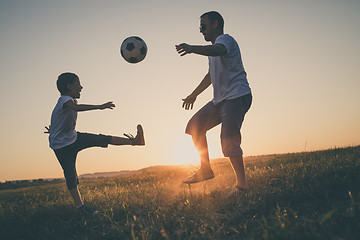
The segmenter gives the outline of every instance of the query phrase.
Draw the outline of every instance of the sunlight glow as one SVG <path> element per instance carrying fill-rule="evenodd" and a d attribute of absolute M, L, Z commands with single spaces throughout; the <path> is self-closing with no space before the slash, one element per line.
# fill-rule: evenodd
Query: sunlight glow
<path fill-rule="evenodd" d="M 181 138 L 173 148 L 171 153 L 172 157 L 172 161 L 171 163 L 175 165 L 185 165 L 189 164 L 196 165 L 200 163 L 199 157 L 195 147 L 193 144 L 191 139 L 187 138 Z"/>

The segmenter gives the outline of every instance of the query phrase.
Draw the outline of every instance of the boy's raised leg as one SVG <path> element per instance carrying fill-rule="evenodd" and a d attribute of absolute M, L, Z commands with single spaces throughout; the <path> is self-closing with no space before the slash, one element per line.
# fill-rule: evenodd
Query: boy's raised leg
<path fill-rule="evenodd" d="M 134 140 L 133 145 L 145 145 L 145 143 L 144 132 L 142 127 L 139 123 L 139 125 L 137 125 L 137 134 Z"/>
<path fill-rule="evenodd" d="M 131 140 L 127 138 L 112 136 L 112 139 L 110 144 L 115 145 L 131 145 Z"/>
<path fill-rule="evenodd" d="M 134 146 L 136 145 L 141 146 L 145 145 L 144 132 L 142 127 L 139 123 L 137 126 L 137 134 L 134 138 L 132 134 L 123 134 L 130 140 L 130 144 Z"/>
<path fill-rule="evenodd" d="M 137 125 L 137 134 L 134 138 L 132 134 L 124 134 L 126 137 L 127 138 L 121 137 L 112 136 L 112 139 L 110 144 L 115 145 L 137 145 L 141 146 L 145 145 L 144 132 L 142 127 L 139 123 L 139 125 Z"/>

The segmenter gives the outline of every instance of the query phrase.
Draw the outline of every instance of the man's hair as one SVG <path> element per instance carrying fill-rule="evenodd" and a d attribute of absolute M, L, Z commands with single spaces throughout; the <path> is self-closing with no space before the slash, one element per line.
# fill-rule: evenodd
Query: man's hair
<path fill-rule="evenodd" d="M 206 16 L 207 16 L 210 22 L 213 23 L 214 21 L 218 21 L 220 29 L 223 30 L 224 26 L 224 20 L 220 13 L 219 13 L 216 11 L 211 11 L 207 12 L 201 15 L 200 18 L 202 18 Z"/>
<path fill-rule="evenodd" d="M 65 73 L 61 73 L 63 74 L 59 75 L 57 82 L 57 88 L 61 94 L 65 94 L 67 93 L 69 89 L 68 88 L 68 84 L 71 84 L 75 82 L 75 80 L 79 79 L 77 75 L 73 73 L 67 72 Z"/>

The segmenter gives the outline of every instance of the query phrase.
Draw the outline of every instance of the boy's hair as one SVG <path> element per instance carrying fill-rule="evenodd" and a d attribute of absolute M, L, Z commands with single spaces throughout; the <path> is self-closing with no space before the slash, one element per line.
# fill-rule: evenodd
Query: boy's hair
<path fill-rule="evenodd" d="M 207 16 L 210 22 L 213 23 L 214 21 L 218 21 L 220 29 L 223 30 L 224 26 L 224 20 L 220 13 L 219 13 L 216 11 L 211 11 L 207 12 L 201 15 L 200 18 L 202 18 L 206 16 Z"/>
<path fill-rule="evenodd" d="M 61 73 L 63 74 L 59 75 L 57 82 L 57 88 L 61 94 L 65 94 L 67 93 L 69 89 L 68 88 L 68 84 L 71 84 L 75 82 L 75 80 L 79 79 L 77 75 L 74 73 L 67 72 L 65 73 Z"/>

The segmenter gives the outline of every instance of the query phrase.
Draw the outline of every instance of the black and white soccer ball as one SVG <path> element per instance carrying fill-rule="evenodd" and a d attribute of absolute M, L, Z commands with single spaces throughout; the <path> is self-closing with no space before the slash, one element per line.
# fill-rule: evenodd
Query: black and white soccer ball
<path fill-rule="evenodd" d="M 147 53 L 147 46 L 143 39 L 139 37 L 135 36 L 130 36 L 123 41 L 120 48 L 120 52 L 122 56 L 127 62 L 132 63 L 137 63 L 143 60 L 145 57 Z"/>

